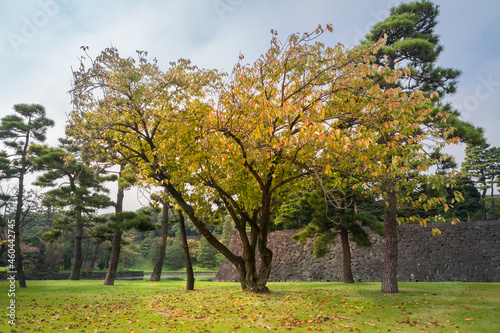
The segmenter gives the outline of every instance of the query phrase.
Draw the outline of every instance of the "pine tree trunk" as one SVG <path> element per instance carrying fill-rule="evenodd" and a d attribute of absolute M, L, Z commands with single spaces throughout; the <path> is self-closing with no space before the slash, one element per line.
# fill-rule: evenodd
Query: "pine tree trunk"
<path fill-rule="evenodd" d="M 382 281 L 382 293 L 398 293 L 397 274 L 398 244 L 397 233 L 397 199 L 395 190 L 392 184 L 390 184 L 385 187 L 387 190 L 387 199 L 384 206 L 384 261 Z"/>
<path fill-rule="evenodd" d="M 82 267 L 83 262 L 82 253 L 82 247 L 83 227 L 83 223 L 80 216 L 77 216 L 76 223 L 75 231 L 74 244 L 73 248 L 74 256 L 73 265 L 71 274 L 69 278 L 71 280 L 80 280 L 80 271 Z"/>
<path fill-rule="evenodd" d="M 486 196 L 487 190 L 485 189 L 484 188 L 481 199 L 482 207 L 481 213 L 482 219 L 482 221 L 486 221 L 487 220 L 486 213 Z"/>
<path fill-rule="evenodd" d="M 25 276 L 23 268 L 23 261 L 21 247 L 21 236 L 20 232 L 21 226 L 21 214 L 23 205 L 24 195 L 24 177 L 27 172 L 27 161 L 26 157 L 30 139 L 30 134 L 31 114 L 28 121 L 28 128 L 26 132 L 26 136 L 22 153 L 21 160 L 21 166 L 18 185 L 19 184 L 16 210 L 14 224 L 14 232 L 15 242 L 14 246 L 16 263 L 15 261 L 16 274 L 20 288 L 27 288 Z"/>
<path fill-rule="evenodd" d="M 14 232 L 15 240 L 14 238 L 15 244 L 14 243 L 15 255 L 15 264 L 16 276 L 18 280 L 19 286 L 21 288 L 27 288 L 25 276 L 23 269 L 22 253 L 20 244 L 21 244 L 20 230 L 20 226 L 17 219 L 14 222 Z"/>
<path fill-rule="evenodd" d="M 111 255 L 111 259 L 109 267 L 104 281 L 104 285 L 114 285 L 114 282 L 119 262 L 121 247 L 122 232 L 119 230 L 115 230 L 113 234 L 112 242 Z"/>
<path fill-rule="evenodd" d="M 19 283 L 19 287 L 26 288 L 26 283 L 25 276 L 23 268 L 23 264 L 21 246 L 20 228 L 21 220 L 21 216 L 23 204 L 24 186 L 24 175 L 25 171 L 24 162 L 25 159 L 23 157 L 22 162 L 23 163 L 19 178 L 19 185 L 15 218 L 14 221 L 14 233 L 15 241 L 14 245 L 15 253 L 15 262 L 16 276 Z"/>
<path fill-rule="evenodd" d="M 160 281 L 161 277 L 163 264 L 164 262 L 166 246 L 167 246 L 168 230 L 169 217 L 168 208 L 168 204 L 164 203 L 162 208 L 161 229 L 161 235 L 156 262 L 152 273 L 150 277 L 150 281 Z"/>
<path fill-rule="evenodd" d="M 188 245 L 184 220 L 183 212 L 179 209 L 178 211 L 180 228 L 181 238 L 183 253 L 186 269 L 187 276 L 187 280 L 186 289 L 189 290 L 194 290 L 194 274 Z"/>
<path fill-rule="evenodd" d="M 352 274 L 351 257 L 351 253 L 348 236 L 348 230 L 342 226 L 340 227 L 341 245 L 342 243 L 343 258 L 343 277 L 344 283 L 354 283 L 353 272 Z"/>
<path fill-rule="evenodd" d="M 122 231 L 117 226 L 118 230 L 114 230 L 112 241 L 111 255 L 111 259 L 107 274 L 104 281 L 104 285 L 114 285 L 114 281 L 115 279 L 120 257 Z M 123 210 L 124 188 L 119 186 L 117 194 L 117 200 L 115 206 L 115 214 L 120 214 Z M 124 166 L 122 163 L 120 166 L 119 177 L 121 177 Z"/>
<path fill-rule="evenodd" d="M 495 208 L 494 195 L 494 186 L 492 183 L 491 188 L 491 196 L 492 208 L 493 216 L 493 220 L 496 221 L 497 219 Z"/>

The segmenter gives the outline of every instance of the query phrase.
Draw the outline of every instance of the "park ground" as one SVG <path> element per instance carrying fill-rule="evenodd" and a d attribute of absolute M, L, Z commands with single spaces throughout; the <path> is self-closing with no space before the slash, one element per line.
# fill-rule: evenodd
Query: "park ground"
<path fill-rule="evenodd" d="M 185 291 L 185 281 L 164 280 L 160 282 L 140 281 L 116 281 L 115 286 L 103 286 L 102 281 L 83 280 L 79 281 L 28 281 L 28 288 L 16 290 L 16 307 L 17 325 L 8 325 L 6 320 L 0 323 L 0 332 L 159 332 L 309 332 L 466 332 L 500 332 L 500 283 L 464 283 L 458 282 L 444 283 L 400 283 L 400 292 L 396 294 L 384 294 L 380 292 L 380 283 L 358 283 L 354 284 L 307 282 L 268 283 L 272 293 L 263 295 L 243 294 L 238 283 L 219 283 L 197 280 L 194 291 Z M 0 308 L 6 309 L 9 299 L 7 295 L 7 281 L 0 283 Z"/>

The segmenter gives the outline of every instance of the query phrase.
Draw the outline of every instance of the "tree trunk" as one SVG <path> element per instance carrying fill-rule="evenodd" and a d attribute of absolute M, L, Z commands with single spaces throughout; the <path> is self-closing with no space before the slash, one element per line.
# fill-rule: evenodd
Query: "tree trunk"
<path fill-rule="evenodd" d="M 182 210 L 178 210 L 180 229 L 183 253 L 186 269 L 187 276 L 187 280 L 186 289 L 189 290 L 194 290 L 194 275 L 187 240 L 184 218 Z"/>
<path fill-rule="evenodd" d="M 73 265 L 71 274 L 69 278 L 71 280 L 80 280 L 80 271 L 82 267 L 83 262 L 82 253 L 82 246 L 83 228 L 83 224 L 80 214 L 77 215 L 76 222 L 74 244 L 73 250 L 74 254 Z"/>
<path fill-rule="evenodd" d="M 111 261 L 104 281 L 104 285 L 114 285 L 114 281 L 115 279 L 120 257 L 122 232 L 119 225 L 116 230 L 114 230 L 112 241 L 111 256 Z M 120 214 L 123 210 L 124 188 L 119 186 L 117 194 L 117 199 L 115 207 L 115 214 Z M 119 177 L 121 177 L 122 171 L 124 167 L 122 163 L 120 166 Z"/>
<path fill-rule="evenodd" d="M 344 283 L 354 283 L 354 281 L 351 264 L 351 253 L 348 236 L 348 230 L 342 226 L 340 227 L 341 245 L 342 243 L 343 258 L 343 277 Z"/>
<path fill-rule="evenodd" d="M 26 288 L 26 283 L 25 276 L 23 268 L 23 264 L 21 246 L 20 228 L 21 222 L 21 216 L 23 204 L 24 184 L 24 177 L 25 169 L 24 165 L 25 161 L 23 154 L 22 163 L 22 168 L 19 177 L 19 185 L 15 218 L 14 221 L 14 230 L 15 241 L 14 245 L 15 253 L 15 263 L 16 275 L 19 283 L 19 287 Z"/>
<path fill-rule="evenodd" d="M 486 213 L 486 197 L 487 189 L 483 189 L 482 198 L 481 196 L 482 209 L 481 211 L 482 221 L 486 221 L 487 220 Z"/>
<path fill-rule="evenodd" d="M 270 222 L 271 214 L 271 196 L 269 192 L 263 193 L 261 206 L 260 213 L 260 227 L 258 235 L 258 245 L 259 251 L 261 258 L 261 265 L 259 271 L 259 275 L 257 278 L 257 288 L 256 292 L 270 292 L 266 285 L 271 271 L 273 254 L 271 250 L 267 247 L 268 243 L 268 234 Z"/>
<path fill-rule="evenodd" d="M 20 288 L 27 288 L 25 277 L 25 275 L 23 270 L 21 245 L 20 228 L 20 218 L 18 219 L 16 218 L 14 222 L 14 235 L 15 237 L 14 241 L 15 257 L 15 264 L 16 276 L 18 280 Z M 18 204 L 18 211 L 20 211 Z M 17 211 L 16 216 L 17 218 Z M 22 201 L 21 204 L 22 207 Z"/>
<path fill-rule="evenodd" d="M 164 203 L 162 208 L 161 229 L 161 235 L 157 258 L 153 271 L 150 277 L 150 281 L 160 281 L 165 254 L 166 246 L 167 246 L 168 230 L 169 219 L 168 204 Z"/>
<path fill-rule="evenodd" d="M 267 281 L 268 281 L 272 266 L 273 253 L 267 246 L 268 232 L 271 213 L 270 210 L 270 195 L 267 193 L 263 193 L 261 202 L 259 228 L 252 228 L 250 246 L 244 246 L 245 276 L 244 283 L 242 287 L 244 291 L 252 293 L 268 293 Z M 256 257 L 256 249 L 258 249 L 260 256 L 260 266 L 257 272 Z M 240 232 L 240 238 L 242 233 Z M 246 237 L 246 232 L 244 236 Z"/>
<path fill-rule="evenodd" d="M 241 270 L 244 266 L 244 262 L 241 256 L 236 255 L 232 252 L 213 235 L 203 221 L 200 220 L 196 215 L 194 208 L 188 203 L 184 199 L 181 193 L 167 180 L 167 182 L 164 186 L 168 192 L 176 201 L 182 209 L 186 214 L 202 236 L 206 238 L 209 243 L 213 246 L 239 270 Z"/>
<path fill-rule="evenodd" d="M 121 248 L 121 244 L 122 232 L 119 230 L 115 230 L 113 234 L 111 249 L 111 261 L 104 281 L 104 285 L 114 285 L 114 281 L 115 279 L 118 266 Z"/>
<path fill-rule="evenodd" d="M 491 189 L 491 196 L 492 208 L 493 216 L 493 220 L 496 221 L 497 219 L 495 208 L 494 195 L 494 185 L 492 182 Z"/>
<path fill-rule="evenodd" d="M 395 190 L 393 185 L 390 184 L 384 187 L 387 189 L 387 198 L 384 207 L 384 244 L 385 248 L 384 253 L 384 261 L 382 281 L 382 293 L 398 293 L 397 274 L 398 244 L 397 233 L 397 199 Z"/>
<path fill-rule="evenodd" d="M 271 268 L 272 252 L 267 247 L 267 231 L 269 227 L 269 222 L 270 214 L 269 209 L 270 205 L 261 210 L 261 224 L 258 232 L 252 232 L 252 244 L 248 243 L 245 227 L 236 226 L 243 244 L 243 257 L 236 255 L 232 252 L 213 235 L 204 223 L 196 215 L 194 208 L 188 203 L 184 199 L 182 195 L 168 180 L 164 186 L 169 193 L 176 201 L 192 222 L 203 237 L 232 263 L 238 271 L 243 291 L 255 293 L 262 293 L 269 292 L 269 289 L 265 286 L 267 282 Z M 255 248 L 253 241 L 256 243 L 259 238 L 259 249 L 262 259 L 262 263 L 259 276 L 256 278 L 255 269 Z"/>

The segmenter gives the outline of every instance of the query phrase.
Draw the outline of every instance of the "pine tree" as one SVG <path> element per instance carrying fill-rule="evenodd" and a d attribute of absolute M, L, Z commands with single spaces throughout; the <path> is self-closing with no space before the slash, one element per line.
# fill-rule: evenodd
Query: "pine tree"
<path fill-rule="evenodd" d="M 53 126 L 54 122 L 46 117 L 45 107 L 37 104 L 18 104 L 13 106 L 16 114 L 6 116 L 1 119 L 0 130 L 0 138 L 9 150 L 9 153 L 2 153 L 0 156 L 0 170 L 3 178 L 14 179 L 18 179 L 18 189 L 16 211 L 14 219 L 15 251 L 17 277 L 21 288 L 26 287 L 25 277 L 22 262 L 20 226 L 22 217 L 25 183 L 25 176 L 32 171 L 32 166 L 29 160 L 28 151 L 29 146 L 34 142 L 45 142 L 47 129 Z"/>
<path fill-rule="evenodd" d="M 199 266 L 211 269 L 218 267 L 218 260 L 217 251 L 205 238 L 201 238 L 199 245 L 199 250 L 197 259 Z"/>
<path fill-rule="evenodd" d="M 156 225 L 153 224 L 149 215 L 143 210 L 136 212 L 117 210 L 115 213 L 110 215 L 106 224 L 102 224 L 96 227 L 90 234 L 100 241 L 111 240 L 111 259 L 107 273 L 103 285 L 114 285 L 117 270 L 120 259 L 121 247 L 123 242 L 122 235 L 126 230 L 135 229 L 139 231 L 144 232 L 156 229 Z"/>
<path fill-rule="evenodd" d="M 343 259 L 343 279 L 345 283 L 354 283 L 354 278 L 351 265 L 351 252 L 349 239 L 362 247 L 368 247 L 372 245 L 368 233 L 361 227 L 364 225 L 369 226 L 379 234 L 383 234 L 383 227 L 381 222 L 373 215 L 362 212 L 359 209 L 363 202 L 368 200 L 355 191 L 338 191 L 333 195 L 325 196 L 323 190 L 319 190 L 305 196 L 306 204 L 314 210 L 310 221 L 306 228 L 301 232 L 293 236 L 293 239 L 302 242 L 309 238 L 315 238 L 313 254 L 315 258 L 322 258 L 329 252 L 328 245 L 333 244 L 339 234 L 340 236 Z"/>
<path fill-rule="evenodd" d="M 453 218 L 454 217 L 459 219 L 462 221 L 472 222 L 472 215 L 478 211 L 482 209 L 481 200 L 481 195 L 475 186 L 473 181 L 469 177 L 462 175 L 457 175 L 456 188 L 447 188 L 448 194 L 448 199 L 453 198 L 453 191 L 457 190 L 461 193 L 464 199 L 462 202 L 455 202 L 453 206 L 446 215 Z"/>
<path fill-rule="evenodd" d="M 307 202 L 305 198 L 309 192 L 309 190 L 302 189 L 291 195 L 290 199 L 280 205 L 274 221 L 275 228 L 278 230 L 282 230 L 299 229 L 304 227 L 311 221 L 314 210 Z"/>
<path fill-rule="evenodd" d="M 442 103 L 444 96 L 455 92 L 460 71 L 454 69 L 440 67 L 436 65 L 437 60 L 443 49 L 438 36 L 435 32 L 440 7 L 426 0 L 404 3 L 396 7 L 391 8 L 389 17 L 375 25 L 366 37 L 364 45 L 369 46 L 376 42 L 386 34 L 388 39 L 385 46 L 378 51 L 376 63 L 394 69 L 398 68 L 407 74 L 392 84 L 380 80 L 380 84 L 388 89 L 400 87 L 409 92 L 419 89 L 432 99 L 432 104 L 425 107 L 432 107 L 434 115 L 443 114 L 448 114 L 447 122 L 427 125 L 439 127 L 445 138 L 460 137 L 463 141 L 477 144 L 484 141 L 483 130 L 459 119 L 460 111 L 452 109 L 451 105 Z M 397 208 L 398 202 L 397 185 L 401 182 L 397 179 L 387 179 L 382 182 L 381 186 L 386 195 L 383 200 L 385 232 L 384 240 L 385 246 L 385 257 L 382 284 L 382 291 L 386 293 L 394 293 L 399 292 L 396 279 L 398 250 L 396 229 L 397 221 Z M 395 138 L 385 138 L 379 143 L 384 144 L 390 144 Z M 453 132 L 450 127 L 456 128 Z M 438 96 L 434 95 L 436 91 Z"/>
<path fill-rule="evenodd" d="M 156 258 L 154 268 L 149 281 L 160 281 L 161 277 L 162 270 L 165 258 L 165 253 L 167 245 L 168 231 L 168 227 L 170 223 L 169 206 L 168 202 L 162 201 L 161 227 L 161 231 L 160 240 L 156 253 Z"/>
<path fill-rule="evenodd" d="M 185 266 L 183 258 L 183 254 L 182 247 L 180 231 L 177 226 L 177 232 L 175 232 L 175 236 L 173 241 L 168 244 L 166 248 L 165 259 L 164 263 L 167 268 L 171 270 L 177 270 L 182 268 Z"/>
<path fill-rule="evenodd" d="M 56 148 L 38 145 L 33 145 L 30 149 L 33 155 L 38 156 L 32 159 L 37 168 L 46 172 L 37 178 L 33 185 L 54 188 L 45 193 L 42 204 L 49 202 L 56 207 L 66 208 L 63 216 L 55 221 L 53 230 L 42 235 L 47 240 L 52 240 L 61 235 L 63 230 L 74 230 L 73 265 L 72 272 L 70 276 L 70 280 L 79 280 L 83 263 L 82 244 L 85 229 L 94 224 L 97 220 L 96 212 L 100 209 L 109 207 L 114 204 L 107 195 L 108 190 L 104 187 L 103 182 L 112 178 L 99 175 L 97 171 L 79 160 L 80 148 L 69 139 L 60 139 L 60 146 Z"/>
<path fill-rule="evenodd" d="M 487 220 L 486 197 L 488 189 L 491 189 L 493 215 L 493 219 L 496 220 L 496 215 L 493 197 L 494 195 L 494 187 L 498 182 L 500 171 L 500 148 L 492 147 L 488 144 L 477 146 L 469 144 L 466 148 L 466 157 L 462 165 L 462 172 L 463 176 L 472 178 L 477 188 L 481 193 L 481 218 L 484 222 Z"/>

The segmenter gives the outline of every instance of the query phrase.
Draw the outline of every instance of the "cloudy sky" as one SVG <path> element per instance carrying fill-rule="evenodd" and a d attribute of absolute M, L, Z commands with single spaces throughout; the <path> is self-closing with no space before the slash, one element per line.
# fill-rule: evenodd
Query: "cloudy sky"
<path fill-rule="evenodd" d="M 83 53 L 80 46 L 88 46 L 90 55 L 96 55 L 106 47 L 115 46 L 122 56 L 133 56 L 136 50 L 148 51 L 149 55 L 158 59 L 160 67 L 167 68 L 169 61 L 187 57 L 200 67 L 230 71 L 241 52 L 250 63 L 267 50 L 271 29 L 275 29 L 283 39 L 291 33 L 311 31 L 320 24 L 332 23 L 335 32 L 328 35 L 328 43 L 335 44 L 339 42 L 350 47 L 358 43 L 374 24 L 388 15 L 389 8 L 402 2 L 394 0 L 353 0 L 349 1 L 331 0 L 255 0 L 163 0 L 32 0 L 10 1 L 1 0 L 0 5 L 0 117 L 11 113 L 14 103 L 35 103 L 44 105 L 49 117 L 55 120 L 57 126 L 49 132 L 49 144 L 55 145 L 58 138 L 63 136 L 67 113 L 71 110 L 69 91 L 72 79 L 71 68 L 78 68 L 78 59 Z M 434 0 L 441 7 L 437 30 L 445 49 L 439 60 L 440 65 L 461 70 L 458 92 L 449 98 L 461 111 L 464 119 L 484 128 L 489 144 L 500 147 L 500 2 L 493 0 L 477 0 L 472 3 L 464 0 Z M 463 147 L 456 147 L 452 152 L 460 162 L 463 158 Z"/>

